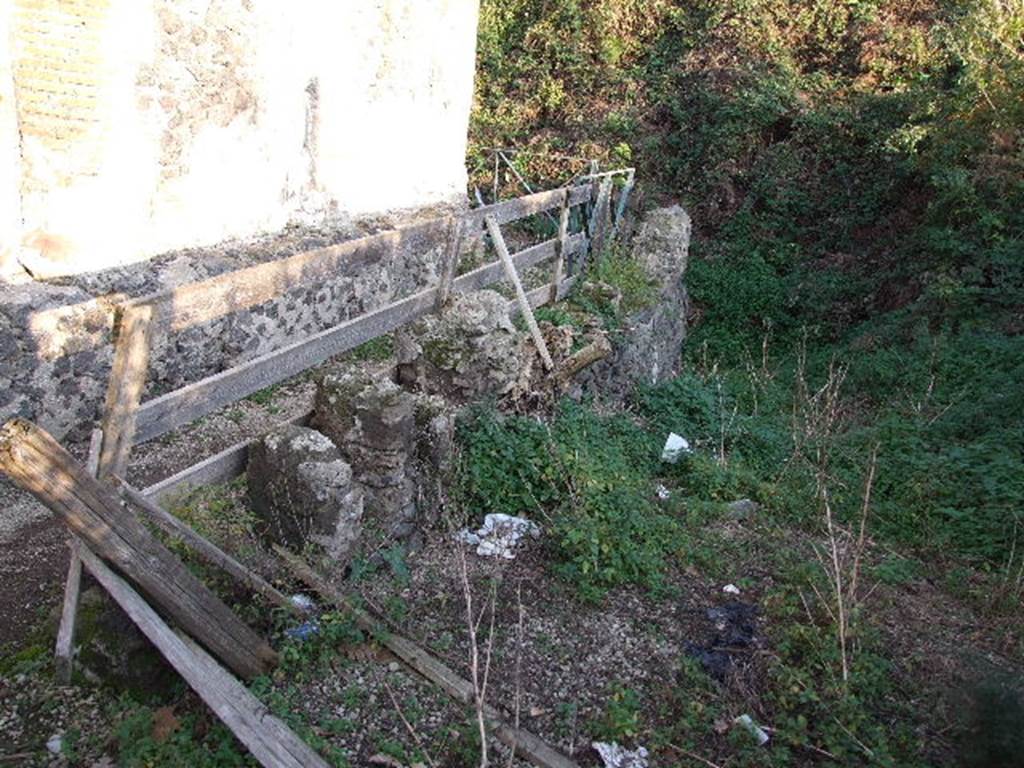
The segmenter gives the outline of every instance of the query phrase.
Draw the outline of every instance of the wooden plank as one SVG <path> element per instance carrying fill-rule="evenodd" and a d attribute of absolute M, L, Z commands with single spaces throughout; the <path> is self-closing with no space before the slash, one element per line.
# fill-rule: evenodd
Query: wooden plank
<path fill-rule="evenodd" d="M 255 572 L 248 568 L 204 538 L 176 517 L 149 500 L 140 492 L 126 483 L 123 479 L 113 475 L 112 480 L 126 499 L 145 514 L 149 520 L 166 533 L 183 541 L 207 562 L 220 568 L 244 586 L 262 595 L 272 603 L 296 615 L 304 615 L 304 611 Z"/>
<path fill-rule="evenodd" d="M 126 310 L 146 308 L 163 326 L 174 332 L 264 303 L 292 289 L 335 277 L 339 270 L 382 261 L 399 249 L 428 249 L 445 237 L 449 224 L 447 219 L 433 219 L 428 221 L 310 251 L 216 276 L 209 279 L 141 297 L 126 303 Z M 481 226 L 485 215 L 492 215 L 501 223 L 507 223 L 559 206 L 563 190 L 556 189 L 494 204 L 472 211 L 460 217 L 465 226 Z M 582 186 L 571 190 L 571 205 L 577 205 L 590 199 L 590 187 Z"/>
<path fill-rule="evenodd" d="M 204 585 L 131 514 L 125 510 L 111 488 L 90 475 L 46 431 L 26 420 L 15 417 L 0 428 L 0 468 L 21 488 L 29 492 L 60 517 L 83 542 L 141 587 L 157 606 L 242 676 L 248 678 L 258 676 L 276 663 L 277 657 L 273 650 Z"/>
<path fill-rule="evenodd" d="M 448 239 L 436 294 L 435 306 L 438 310 L 448 302 L 450 296 L 452 285 L 457 269 L 461 243 L 462 223 L 461 218 L 452 217 L 449 224 Z"/>
<path fill-rule="evenodd" d="M 294 288 L 336 278 L 340 271 L 383 261 L 400 248 L 427 250 L 444 238 L 447 228 L 446 219 L 433 219 L 426 222 L 411 225 L 222 274 L 208 279 L 135 299 L 127 306 L 147 306 L 152 308 L 156 317 L 172 331 L 180 330 L 267 302 Z"/>
<path fill-rule="evenodd" d="M 505 224 L 561 206 L 563 189 L 554 189 L 474 209 L 465 215 L 467 226 L 482 227 L 486 217 L 492 216 L 498 224 Z M 588 184 L 570 188 L 570 206 L 574 206 L 587 202 L 591 199 L 591 190 Z"/>
<path fill-rule="evenodd" d="M 139 410 L 136 431 L 138 443 L 152 439 L 252 393 L 291 377 L 330 358 L 408 323 L 433 310 L 436 303 L 437 288 L 431 288 L 266 354 L 260 357 L 144 403 Z M 453 281 L 453 289 L 461 291 L 476 290 L 497 280 L 504 269 L 500 263 L 483 266 Z M 552 257 L 556 249 L 556 240 L 552 239 L 515 254 L 516 268 L 524 269 Z M 571 249 L 586 242 L 581 236 L 571 239 Z"/>
<path fill-rule="evenodd" d="M 546 369 L 550 371 L 553 367 L 553 362 L 544 339 L 540 331 L 515 266 L 509 253 L 498 224 L 494 218 L 488 216 L 485 220 L 487 228 L 505 271 L 507 277 L 512 284 L 527 326 Z"/>
<path fill-rule="evenodd" d="M 559 228 L 557 238 L 557 251 L 550 290 L 552 301 L 556 301 L 559 287 L 564 277 L 566 258 L 570 209 L 567 191 L 560 210 Z"/>
<path fill-rule="evenodd" d="M 107 567 L 97 556 L 83 548 L 82 557 L 86 567 L 166 659 L 265 768 L 327 768 L 327 763 L 269 710 L 247 689 L 195 643 L 175 633 L 131 586 Z"/>
<path fill-rule="evenodd" d="M 295 576 L 335 605 L 351 613 L 358 626 L 365 632 L 374 637 L 410 668 L 462 703 L 469 704 L 475 701 L 474 686 L 428 652 L 406 638 L 391 632 L 371 613 L 355 606 L 349 598 L 318 575 L 301 559 L 278 545 L 275 550 Z M 518 754 L 542 768 L 578 768 L 577 764 L 531 733 L 508 725 L 495 707 L 484 705 L 484 714 L 487 725 L 494 735 Z"/>
<path fill-rule="evenodd" d="M 125 474 L 134 439 L 137 411 L 140 404 L 147 375 L 153 312 L 151 306 L 126 307 L 121 315 L 118 337 L 107 390 L 102 427 L 103 438 L 97 476 L 102 480 L 112 474 Z"/>
<path fill-rule="evenodd" d="M 545 284 L 526 293 L 527 299 L 532 310 L 552 302 L 551 301 L 550 285 Z M 562 281 L 558 288 L 557 298 L 554 300 L 559 301 L 565 298 L 571 291 L 579 276 L 575 275 Z M 509 302 L 509 313 L 513 316 L 519 312 L 520 308 L 518 299 L 514 299 Z"/>
<path fill-rule="evenodd" d="M 56 676 L 63 685 L 70 684 L 73 671 L 74 644 L 77 619 L 77 612 L 81 589 L 81 580 L 82 566 L 79 554 L 79 541 L 73 535 L 69 543 L 70 551 L 70 558 L 61 616 L 55 647 Z M 92 431 L 85 470 L 93 476 L 97 476 L 103 431 L 97 428 Z"/>
<path fill-rule="evenodd" d="M 198 488 L 214 484 L 227 482 L 241 475 L 245 470 L 248 460 L 249 450 L 256 440 L 246 440 L 235 444 L 140 491 L 149 500 L 161 506 L 165 506 L 185 494 Z M 313 411 L 308 411 L 282 423 L 304 426 L 309 424 Z"/>
<path fill-rule="evenodd" d="M 469 292 L 482 289 L 502 279 L 505 268 L 499 260 L 478 268 L 456 279 L 454 283 L 454 289 L 461 292 Z M 514 254 L 512 258 L 517 270 L 524 271 L 555 256 L 557 252 L 557 238 L 553 238 L 537 245 L 526 248 Z M 569 253 L 581 252 L 586 249 L 587 241 L 585 235 L 580 233 L 569 237 L 567 249 Z"/>

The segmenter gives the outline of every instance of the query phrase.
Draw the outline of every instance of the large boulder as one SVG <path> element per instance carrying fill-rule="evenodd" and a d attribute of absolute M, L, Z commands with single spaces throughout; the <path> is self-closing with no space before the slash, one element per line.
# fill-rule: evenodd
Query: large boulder
<path fill-rule="evenodd" d="M 247 470 L 249 492 L 253 508 L 262 523 L 262 533 L 268 540 L 298 549 L 314 545 L 329 559 L 344 564 L 355 554 L 360 536 L 363 513 L 362 490 L 353 481 L 352 469 L 333 442 L 317 430 L 286 424 L 267 434 L 251 448 Z"/>
<path fill-rule="evenodd" d="M 440 395 L 454 403 L 464 403 L 479 399 L 504 395 L 512 388 L 522 367 L 525 352 L 519 335 L 510 319 L 507 300 L 495 291 L 484 290 L 457 296 L 440 314 L 427 315 L 400 334 L 398 348 L 399 378 L 402 383 L 424 393 Z"/>
<path fill-rule="evenodd" d="M 669 207 L 654 209 L 644 215 L 632 243 L 632 256 L 644 269 L 651 278 L 664 288 L 669 288 L 680 279 L 686 268 L 692 229 L 691 219 L 685 210 L 677 204 Z"/>

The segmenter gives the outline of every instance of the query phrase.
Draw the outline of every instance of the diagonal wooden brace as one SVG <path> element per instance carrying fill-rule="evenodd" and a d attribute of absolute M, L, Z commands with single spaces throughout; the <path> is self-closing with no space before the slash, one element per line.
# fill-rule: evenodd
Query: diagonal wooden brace
<path fill-rule="evenodd" d="M 553 362 L 548 349 L 539 329 L 530 304 L 497 222 L 492 216 L 486 216 L 485 223 L 493 243 L 504 268 L 506 275 L 513 285 L 516 293 L 518 303 L 546 370 L 552 370 Z"/>

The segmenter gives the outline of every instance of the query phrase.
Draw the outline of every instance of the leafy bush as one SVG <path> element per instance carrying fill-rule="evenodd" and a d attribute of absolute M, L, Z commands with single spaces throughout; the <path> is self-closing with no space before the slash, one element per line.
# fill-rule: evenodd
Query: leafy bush
<path fill-rule="evenodd" d="M 539 518 L 551 533 L 557 570 L 576 585 L 584 597 L 598 598 L 606 588 L 628 582 L 655 587 L 677 529 L 675 520 L 654 507 L 652 477 L 657 455 L 655 440 L 623 416 L 601 417 L 586 407 L 566 401 L 549 427 L 527 417 L 503 416 L 491 410 L 476 410 L 459 428 L 462 451 L 459 485 L 462 505 L 481 517 L 490 511 Z"/>

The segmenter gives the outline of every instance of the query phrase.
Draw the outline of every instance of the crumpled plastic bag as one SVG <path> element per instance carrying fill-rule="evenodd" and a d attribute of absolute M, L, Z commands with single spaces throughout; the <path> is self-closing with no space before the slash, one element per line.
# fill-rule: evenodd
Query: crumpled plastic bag
<path fill-rule="evenodd" d="M 666 439 L 660 459 L 664 462 L 673 464 L 677 463 L 681 456 L 692 453 L 692 449 L 688 440 L 674 432 L 670 432 Z"/>
<path fill-rule="evenodd" d="M 484 525 L 475 532 L 465 529 L 456 533 L 457 540 L 477 547 L 476 554 L 486 557 L 500 557 L 506 559 L 514 559 L 516 547 L 522 538 L 528 535 L 533 538 L 539 538 L 541 531 L 540 527 L 528 519 L 499 513 L 492 513 L 485 516 Z"/>
<path fill-rule="evenodd" d="M 648 768 L 648 751 L 643 747 L 639 747 L 635 750 L 627 750 L 616 742 L 609 743 L 597 742 L 592 742 L 592 747 L 598 752 L 604 763 L 605 768 Z"/>

